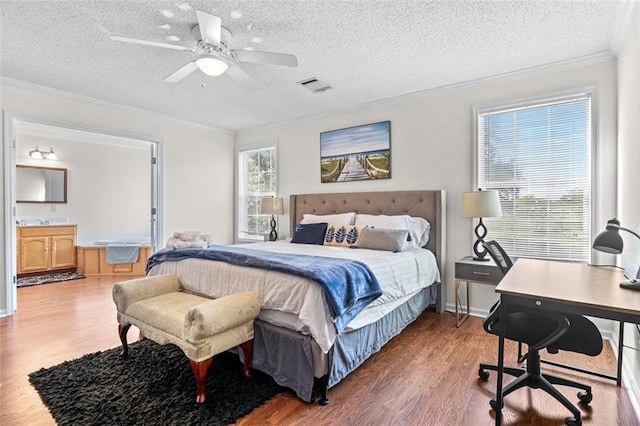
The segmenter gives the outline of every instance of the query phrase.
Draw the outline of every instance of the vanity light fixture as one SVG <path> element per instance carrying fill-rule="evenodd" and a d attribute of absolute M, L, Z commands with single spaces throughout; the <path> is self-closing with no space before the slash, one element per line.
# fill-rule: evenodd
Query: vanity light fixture
<path fill-rule="evenodd" d="M 53 148 L 50 148 L 50 151 L 40 151 L 38 147 L 36 145 L 35 149 L 29 152 L 29 156 L 34 159 L 54 160 L 58 160 L 57 156 L 53 150 Z"/>

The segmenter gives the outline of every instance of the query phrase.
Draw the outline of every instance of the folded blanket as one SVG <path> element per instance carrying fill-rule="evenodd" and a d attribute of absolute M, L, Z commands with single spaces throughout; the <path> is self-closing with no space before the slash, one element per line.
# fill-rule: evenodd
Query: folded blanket
<path fill-rule="evenodd" d="M 166 248 L 170 249 L 181 248 L 205 248 L 209 246 L 211 242 L 211 238 L 209 234 L 205 234 L 198 231 L 186 231 L 182 232 L 174 232 L 172 237 L 167 241 Z"/>
<path fill-rule="evenodd" d="M 208 247 L 208 243 L 205 241 L 186 241 L 176 238 L 169 238 L 166 245 L 166 249 L 190 248 L 204 248 Z"/>

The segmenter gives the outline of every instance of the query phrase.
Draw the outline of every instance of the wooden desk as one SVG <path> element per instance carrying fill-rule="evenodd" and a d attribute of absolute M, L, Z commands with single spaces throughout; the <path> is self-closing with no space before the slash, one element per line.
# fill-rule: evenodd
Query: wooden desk
<path fill-rule="evenodd" d="M 519 259 L 496 287 L 501 299 L 500 309 L 504 309 L 510 303 L 515 303 L 533 308 L 572 313 L 620 321 L 620 328 L 618 354 L 617 383 L 620 387 L 623 351 L 624 322 L 640 324 L 640 292 L 621 288 L 619 282 L 626 280 L 622 271 L 614 268 L 589 266 L 582 264 L 526 259 Z M 498 367 L 496 397 L 497 407 L 503 407 L 502 387 L 504 359 L 504 320 L 499 327 Z M 495 425 L 501 424 L 501 410 L 496 410 Z"/>

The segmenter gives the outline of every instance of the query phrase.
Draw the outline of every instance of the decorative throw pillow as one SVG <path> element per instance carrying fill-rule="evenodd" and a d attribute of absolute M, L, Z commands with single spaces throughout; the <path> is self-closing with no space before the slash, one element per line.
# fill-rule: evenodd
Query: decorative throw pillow
<path fill-rule="evenodd" d="M 336 225 L 353 225 L 355 222 L 355 217 L 356 215 L 353 211 L 348 213 L 344 213 L 324 215 L 304 214 L 302 219 L 300 222 L 301 224 L 320 223 L 330 223 Z"/>
<path fill-rule="evenodd" d="M 404 245 L 407 239 L 409 232 L 408 230 L 376 228 L 366 227 L 368 228 L 363 229 L 361 237 L 358 244 L 358 248 L 360 248 L 398 252 L 402 251 Z"/>
<path fill-rule="evenodd" d="M 324 241 L 325 234 L 327 229 L 327 223 L 316 223 L 312 224 L 299 224 L 295 227 L 294 234 L 290 243 L 314 244 L 318 245 L 322 245 Z"/>
<path fill-rule="evenodd" d="M 388 229 L 405 229 L 409 231 L 405 244 L 404 249 L 424 247 L 429 240 L 430 225 L 428 221 L 423 218 L 417 217 L 412 217 L 408 215 L 396 215 L 392 216 L 382 215 L 357 214 L 355 224 L 357 225 Z"/>
<path fill-rule="evenodd" d="M 353 225 L 339 225 L 329 224 L 325 233 L 324 244 L 327 245 L 340 246 L 347 247 L 357 247 L 359 241 L 364 227 Z"/>

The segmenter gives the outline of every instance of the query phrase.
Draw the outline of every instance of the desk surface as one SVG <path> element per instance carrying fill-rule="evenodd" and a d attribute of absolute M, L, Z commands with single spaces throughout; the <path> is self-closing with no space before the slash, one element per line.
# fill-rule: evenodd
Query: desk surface
<path fill-rule="evenodd" d="M 626 280 L 622 271 L 612 267 L 597 267 L 584 264 L 528 259 L 523 258 L 518 259 L 496 288 L 497 293 L 520 297 L 542 299 L 586 307 L 601 309 L 633 315 L 640 315 L 640 291 L 619 288 L 619 282 Z"/>

